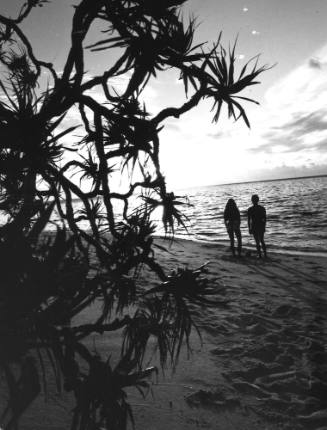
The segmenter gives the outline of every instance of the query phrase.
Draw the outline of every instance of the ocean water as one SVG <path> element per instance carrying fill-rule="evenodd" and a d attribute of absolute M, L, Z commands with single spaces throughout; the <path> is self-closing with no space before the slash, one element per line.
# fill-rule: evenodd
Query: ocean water
<path fill-rule="evenodd" d="M 241 228 L 243 245 L 247 247 L 254 247 L 254 241 L 247 228 L 247 210 L 251 203 L 251 194 L 259 194 L 260 202 L 267 210 L 267 222 L 265 238 L 268 249 L 295 252 L 307 252 L 323 254 L 327 256 L 327 174 L 326 176 L 305 178 L 255 182 L 190 188 L 174 192 L 178 196 L 187 196 L 191 206 L 178 206 L 187 217 L 185 221 L 187 231 L 180 227 L 176 229 L 175 237 L 204 242 L 230 244 L 224 223 L 223 214 L 226 203 L 229 198 L 234 198 L 241 212 Z M 158 226 L 157 234 L 161 236 L 164 232 L 160 223 L 161 213 L 159 209 L 154 214 L 154 220 Z M 81 208 L 81 203 L 75 199 L 74 207 L 76 214 Z M 135 199 L 130 206 L 132 207 L 141 203 L 140 199 Z M 89 229 L 88 223 L 81 222 L 80 227 Z M 0 224 L 6 223 L 6 219 L 0 214 Z M 48 230 L 55 229 L 54 225 L 49 225 Z M 121 207 L 117 207 L 117 214 L 121 211 Z"/>
<path fill-rule="evenodd" d="M 228 237 L 224 223 L 223 214 L 226 203 L 229 198 L 234 198 L 241 212 L 241 229 L 244 246 L 253 246 L 253 238 L 249 235 L 247 227 L 247 210 L 251 205 L 251 194 L 259 194 L 260 202 L 267 210 L 266 242 L 269 249 L 310 252 L 327 253 L 327 176 L 256 182 L 201 187 L 183 190 L 177 195 L 187 195 L 192 206 L 184 208 L 184 212 L 188 219 L 188 233 L 179 228 L 176 236 L 196 240 L 210 242 L 228 242 Z"/>

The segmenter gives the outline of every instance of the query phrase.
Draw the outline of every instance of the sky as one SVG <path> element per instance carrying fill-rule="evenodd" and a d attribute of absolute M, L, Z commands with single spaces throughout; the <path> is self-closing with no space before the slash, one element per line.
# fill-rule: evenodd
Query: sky
<path fill-rule="evenodd" d="M 237 38 L 237 59 L 240 67 L 254 55 L 260 54 L 259 65 L 267 64 L 273 67 L 261 75 L 261 84 L 252 87 L 243 94 L 257 100 L 261 105 L 244 104 L 252 127 L 250 131 L 241 120 L 236 123 L 223 115 L 217 124 L 212 123 L 211 104 L 206 102 L 177 120 L 169 119 L 161 133 L 161 165 L 168 184 L 176 189 L 191 186 L 327 174 L 327 33 L 326 28 L 327 0 L 189 0 L 183 8 L 184 16 L 196 16 L 198 24 L 195 42 L 208 42 L 211 46 L 222 30 L 222 41 L 225 48 Z M 24 30 L 33 42 L 38 58 L 55 63 L 56 70 L 61 70 L 68 51 L 69 27 L 75 2 L 68 0 L 53 0 L 41 8 L 37 8 L 24 24 Z M 163 107 L 180 105 L 183 101 L 183 85 L 174 72 L 159 74 L 157 80 L 151 80 L 143 96 L 149 112 L 154 115 Z M 109 53 L 89 57 L 87 67 L 90 74 L 97 74 L 110 63 Z M 7 16 L 15 16 L 22 0 L 1 0 L 0 13 Z"/>

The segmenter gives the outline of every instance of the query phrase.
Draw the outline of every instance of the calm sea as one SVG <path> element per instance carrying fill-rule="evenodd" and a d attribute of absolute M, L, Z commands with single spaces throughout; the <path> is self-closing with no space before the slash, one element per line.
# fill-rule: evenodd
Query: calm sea
<path fill-rule="evenodd" d="M 253 247 L 253 238 L 248 234 L 247 225 L 247 210 L 251 203 L 251 194 L 259 194 L 260 202 L 266 208 L 267 214 L 266 243 L 271 250 L 310 252 L 327 254 L 327 176 L 317 177 L 256 182 L 189 188 L 175 193 L 176 195 L 187 196 L 192 206 L 179 207 L 188 218 L 187 224 L 188 232 L 179 227 L 176 232 L 176 237 L 192 240 L 215 243 L 229 243 L 223 219 L 223 214 L 226 203 L 229 198 L 234 198 L 241 212 L 241 227 L 244 246 Z M 82 207 L 77 199 L 74 203 L 76 213 Z M 154 214 L 156 220 L 160 220 L 161 214 L 159 210 Z M 6 221 L 0 212 L 0 225 Z M 163 230 L 158 228 L 158 235 L 163 235 Z M 136 198 L 135 202 L 139 204 L 140 200 Z M 50 230 L 55 227 L 48 226 Z M 84 228 L 89 228 L 87 223 Z"/>
<path fill-rule="evenodd" d="M 177 235 L 183 237 L 195 240 L 215 242 L 226 242 L 228 238 L 224 224 L 223 215 L 226 202 L 230 198 L 234 198 L 241 212 L 241 227 L 244 245 L 253 245 L 253 239 L 249 236 L 247 228 L 247 210 L 251 203 L 251 194 L 259 194 L 260 202 L 266 208 L 267 214 L 266 243 L 272 249 L 327 253 L 327 176 L 317 177 L 256 182 L 201 187 L 184 190 L 178 195 L 187 195 L 193 206 L 185 208 L 184 213 L 189 217 L 188 234 L 179 229 Z"/>

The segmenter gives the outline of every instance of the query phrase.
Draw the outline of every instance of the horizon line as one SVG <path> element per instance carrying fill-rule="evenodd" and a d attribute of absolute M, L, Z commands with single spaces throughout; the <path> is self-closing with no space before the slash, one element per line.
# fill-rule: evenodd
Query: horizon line
<path fill-rule="evenodd" d="M 292 180 L 299 180 L 301 179 L 312 178 L 327 177 L 327 173 L 325 174 L 314 175 L 300 176 L 292 177 L 280 178 L 260 179 L 256 180 L 240 181 L 236 182 L 220 183 L 214 184 L 200 185 L 196 185 L 185 187 L 181 187 L 180 190 L 195 188 L 206 187 L 222 186 L 229 185 L 250 184 L 250 183 L 267 182 L 281 181 Z"/>
<path fill-rule="evenodd" d="M 301 179 L 310 178 L 327 177 L 327 173 L 325 174 L 314 175 L 300 176 L 292 177 L 280 178 L 266 179 L 256 180 L 242 181 L 238 182 L 234 182 L 219 184 L 213 184 L 213 186 L 222 185 L 244 184 L 248 183 L 267 182 L 279 181 L 288 180 L 297 180 Z"/>

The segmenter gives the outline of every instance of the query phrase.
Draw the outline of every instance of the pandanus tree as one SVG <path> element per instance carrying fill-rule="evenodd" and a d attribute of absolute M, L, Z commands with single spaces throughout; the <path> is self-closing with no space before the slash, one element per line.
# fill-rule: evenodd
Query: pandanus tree
<path fill-rule="evenodd" d="M 9 430 L 15 427 L 21 415 L 42 388 L 45 359 L 49 361 L 58 380 L 62 379 L 64 389 L 73 393 L 75 400 L 71 429 L 123 429 L 133 414 L 127 400 L 126 387 L 133 386 L 143 392 L 147 386 L 147 378 L 156 368 L 144 368 L 144 359 L 150 337 L 154 339 L 161 365 L 175 365 L 183 343 L 188 345 L 193 323 L 191 306 L 215 304 L 212 289 L 200 270 L 180 269 L 170 273 L 156 261 L 154 236 L 156 226 L 151 216 L 156 208 L 161 207 L 163 226 L 168 237 L 173 237 L 176 224 L 184 225 L 180 199 L 167 189 L 159 159 L 160 131 L 170 117 L 179 118 L 204 99 L 212 100 L 213 121 L 218 122 L 222 105 L 226 103 L 229 116 L 249 123 L 241 102 L 247 99 L 239 95 L 246 87 L 257 83 L 256 78 L 266 69 L 253 62 L 238 70 L 234 46 L 226 51 L 219 40 L 210 48 L 193 42 L 195 24 L 193 19 L 186 24 L 179 9 L 186 0 L 81 0 L 74 10 L 69 51 L 62 73 L 58 73 L 55 66 L 39 59 L 22 27 L 37 6 L 45 6 L 45 0 L 26 0 L 16 19 L 0 14 L 0 207 L 1 215 L 0 238 L 1 281 L 0 290 L 0 365 L 6 377 L 10 400 L 1 420 Z M 169 69 L 178 70 L 185 89 L 185 101 L 179 106 L 165 108 L 151 116 L 142 101 L 142 93 L 150 79 L 155 79 Z M 115 364 L 110 361 L 110 342 L 106 358 L 92 351 L 82 342 L 93 333 L 108 333 L 122 329 L 121 357 Z M 99 75 L 85 71 L 85 55 L 106 53 L 115 52 L 111 65 Z M 87 324 L 74 324 L 75 317 L 95 301 L 99 306 L 95 321 Z M 137 280 L 141 267 L 146 267 L 158 277 L 156 284 L 139 287 Z M 93 43 L 85 42 L 94 21 L 100 22 L 104 29 Z M 79 113 L 79 138 L 71 135 L 77 125 L 68 122 L 71 109 Z M 115 189 L 114 175 L 124 175 L 125 189 Z M 123 76 L 125 88 L 115 88 L 115 81 Z M 138 206 L 130 203 L 136 195 L 140 196 Z M 20 364 L 20 372 L 13 371 L 13 363 Z M 122 208 L 118 217 L 117 201 Z"/>

